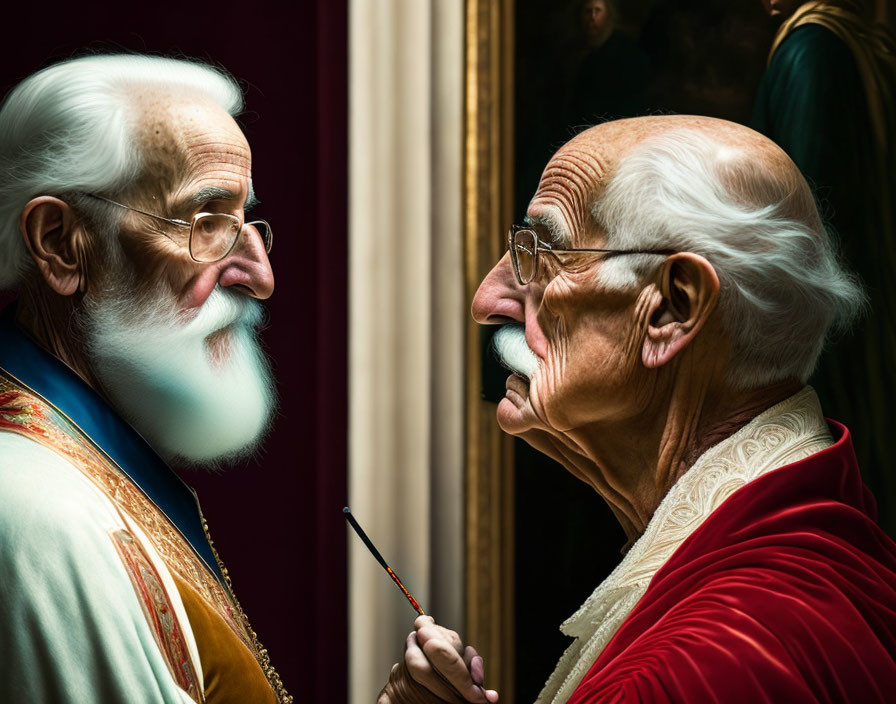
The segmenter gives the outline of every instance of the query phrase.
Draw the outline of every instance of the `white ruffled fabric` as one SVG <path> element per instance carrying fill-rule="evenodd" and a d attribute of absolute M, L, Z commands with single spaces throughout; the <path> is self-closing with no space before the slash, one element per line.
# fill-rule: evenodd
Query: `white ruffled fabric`
<path fill-rule="evenodd" d="M 734 492 L 765 473 L 803 459 L 832 445 L 833 439 L 824 418 L 815 392 L 807 386 L 795 395 L 768 409 L 734 434 L 706 451 L 669 491 L 657 509 L 644 532 L 617 567 L 597 588 L 576 613 L 560 625 L 561 632 L 576 639 L 563 654 L 535 704 L 561 704 L 566 702 L 648 588 L 651 579 L 681 544 Z"/>

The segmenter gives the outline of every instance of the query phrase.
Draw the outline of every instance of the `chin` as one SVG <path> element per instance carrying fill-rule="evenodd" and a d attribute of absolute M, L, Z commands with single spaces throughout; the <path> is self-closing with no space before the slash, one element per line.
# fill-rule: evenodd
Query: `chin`
<path fill-rule="evenodd" d="M 227 326 L 216 331 L 205 338 L 205 342 L 207 358 L 210 365 L 216 368 L 224 368 L 230 359 L 233 343 L 231 326 Z"/>
<path fill-rule="evenodd" d="M 543 425 L 538 419 L 530 402 L 530 392 L 532 381 L 522 378 L 516 374 L 508 376 L 506 396 L 499 402 L 496 412 L 496 417 L 499 427 L 505 432 L 512 435 L 518 435 Z"/>
<path fill-rule="evenodd" d="M 509 398 L 505 397 L 498 404 L 496 412 L 496 418 L 498 425 L 502 431 L 511 435 L 517 435 L 522 433 L 530 427 L 525 421 L 522 411 Z"/>
<path fill-rule="evenodd" d="M 254 334 L 261 320 L 261 307 L 253 300 L 224 292 L 211 296 L 200 312 L 185 324 L 175 324 L 169 315 L 133 323 L 114 306 L 94 312 L 89 329 L 89 346 L 98 380 L 114 406 L 164 459 L 180 464 L 213 466 L 252 455 L 267 432 L 276 406 L 274 389 L 268 363 Z"/>

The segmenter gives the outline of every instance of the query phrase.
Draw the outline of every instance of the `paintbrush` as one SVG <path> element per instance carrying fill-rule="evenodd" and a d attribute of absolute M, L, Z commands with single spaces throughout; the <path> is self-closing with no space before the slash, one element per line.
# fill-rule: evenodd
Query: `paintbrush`
<path fill-rule="evenodd" d="M 349 508 L 345 507 L 343 510 L 344 516 L 355 531 L 375 558 L 386 571 L 420 616 L 426 614 L 415 599 L 409 592 L 395 572 L 391 569 L 377 549 L 353 516 Z"/>

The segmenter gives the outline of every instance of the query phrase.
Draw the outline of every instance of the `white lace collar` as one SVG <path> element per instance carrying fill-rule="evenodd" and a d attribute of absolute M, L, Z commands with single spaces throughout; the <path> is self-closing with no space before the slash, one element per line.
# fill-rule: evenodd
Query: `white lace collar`
<path fill-rule="evenodd" d="M 738 489 L 765 473 L 805 458 L 833 444 L 833 440 L 824 418 L 815 392 L 807 386 L 795 395 L 766 410 L 733 435 L 707 450 L 667 493 L 642 534 L 616 568 L 597 588 L 576 613 L 561 625 L 561 632 L 576 638 L 561 658 L 535 704 L 560 704 L 566 702 L 607 644 L 645 592 L 653 576 L 687 537 L 717 508 Z"/>

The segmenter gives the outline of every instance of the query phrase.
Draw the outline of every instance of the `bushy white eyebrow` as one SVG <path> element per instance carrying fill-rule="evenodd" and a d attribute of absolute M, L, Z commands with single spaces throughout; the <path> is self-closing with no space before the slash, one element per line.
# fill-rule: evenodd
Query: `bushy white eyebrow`
<path fill-rule="evenodd" d="M 193 205 L 197 206 L 201 206 L 210 201 L 217 200 L 234 200 L 235 194 L 228 189 L 214 186 L 209 186 L 202 189 L 189 198 L 189 202 Z M 248 193 L 243 209 L 248 211 L 257 204 L 259 204 L 250 181 Z"/>
<path fill-rule="evenodd" d="M 532 226 L 538 226 L 547 231 L 550 236 L 550 243 L 558 247 L 568 247 L 572 239 L 564 221 L 554 209 L 548 208 L 542 214 L 531 216 L 527 215 L 524 219 L 525 223 Z"/>

